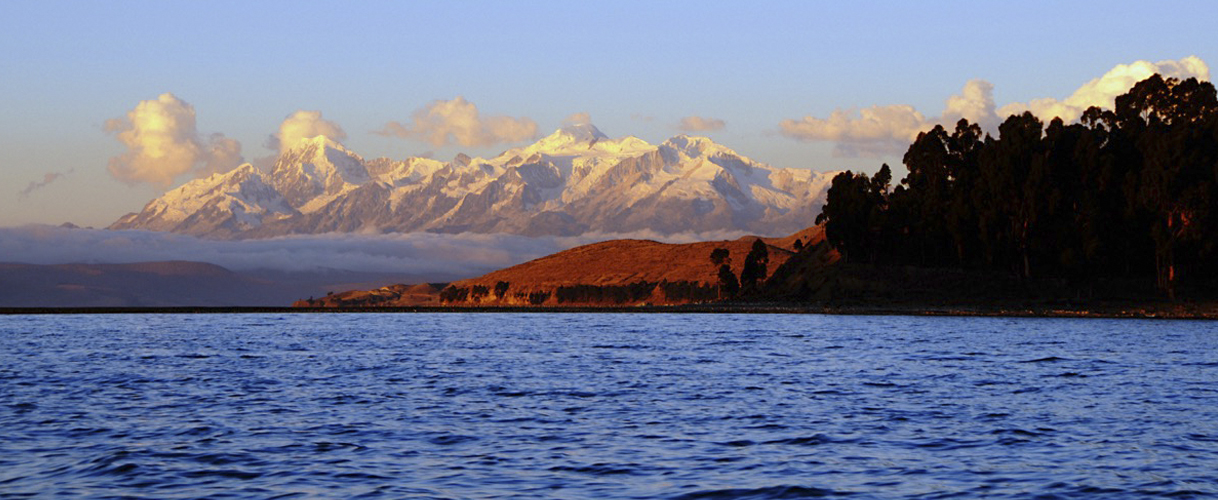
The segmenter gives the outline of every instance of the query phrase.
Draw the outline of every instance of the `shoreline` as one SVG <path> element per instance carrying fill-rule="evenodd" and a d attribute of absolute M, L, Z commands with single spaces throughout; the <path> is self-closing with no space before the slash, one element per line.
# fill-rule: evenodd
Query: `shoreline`
<path fill-rule="evenodd" d="M 1155 319 L 1218 320 L 1218 304 L 1098 304 L 1092 308 L 1043 307 L 913 306 L 867 306 L 766 303 L 746 304 L 704 304 L 661 306 L 492 306 L 422 306 L 346 308 L 338 307 L 238 306 L 124 307 L 0 307 L 0 316 L 25 315 L 146 314 L 361 314 L 376 313 L 547 313 L 554 314 L 595 313 L 618 314 L 629 313 L 662 314 L 798 314 L 880 316 L 1004 317 L 1027 318 Z"/>

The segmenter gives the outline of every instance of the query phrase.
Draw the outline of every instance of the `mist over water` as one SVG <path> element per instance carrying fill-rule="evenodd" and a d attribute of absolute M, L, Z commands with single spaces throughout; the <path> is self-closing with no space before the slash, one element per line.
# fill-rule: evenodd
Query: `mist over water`
<path fill-rule="evenodd" d="M 1218 496 L 1218 340 L 1208 322 L 1044 319 L 869 317 L 799 315 L 451 314 L 141 315 L 2 316 L 0 329 L 0 498 L 33 496 L 187 498 L 400 497 L 431 498 L 779 498 L 846 496 L 857 498 L 1027 497 L 1196 498 Z"/>

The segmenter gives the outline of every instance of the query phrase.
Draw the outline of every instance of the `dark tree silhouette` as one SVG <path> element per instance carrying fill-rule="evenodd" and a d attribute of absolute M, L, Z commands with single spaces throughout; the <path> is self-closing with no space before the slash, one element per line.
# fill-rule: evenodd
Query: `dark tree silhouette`
<path fill-rule="evenodd" d="M 1029 113 L 1008 117 L 999 127 L 998 138 L 985 135 L 977 125 L 961 119 L 951 134 L 940 125 L 918 136 L 902 159 L 909 173 L 889 192 L 891 173 L 886 165 L 872 178 L 847 171 L 834 177 L 817 223 L 824 223 L 826 238 L 846 262 L 964 268 L 1005 271 L 1022 278 L 1064 278 L 1084 288 L 1104 279 L 1147 279 L 1172 298 L 1180 285 L 1218 291 L 1218 128 L 1218 96 L 1212 83 L 1189 79 L 1184 81 L 1153 75 L 1119 97 L 1113 110 L 1089 108 L 1074 125 L 1055 118 L 1046 125 Z M 747 291 L 749 284 L 742 272 L 742 284 Z"/>
<path fill-rule="evenodd" d="M 760 238 L 756 238 L 753 243 L 749 253 L 746 257 L 743 266 L 740 276 L 740 281 L 741 289 L 745 294 L 753 292 L 757 289 L 758 284 L 764 281 L 766 276 L 768 261 L 768 251 L 767 246 Z"/>
<path fill-rule="evenodd" d="M 711 263 L 717 267 L 718 295 L 718 299 L 727 299 L 735 297 L 739 292 L 740 286 L 738 281 L 730 266 L 731 259 L 729 250 L 725 248 L 720 247 L 712 250 L 710 258 Z"/>
<path fill-rule="evenodd" d="M 728 264 L 722 264 L 718 270 L 718 276 L 720 299 L 729 299 L 734 297 L 740 292 L 740 283 Z"/>

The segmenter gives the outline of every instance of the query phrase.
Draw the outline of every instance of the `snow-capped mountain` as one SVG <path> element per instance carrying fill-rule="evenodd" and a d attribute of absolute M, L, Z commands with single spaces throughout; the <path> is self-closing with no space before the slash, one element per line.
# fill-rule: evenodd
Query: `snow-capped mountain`
<path fill-rule="evenodd" d="M 216 174 L 189 182 L 148 203 L 141 212 L 127 214 L 111 225 L 111 229 L 140 229 L 174 232 L 219 238 L 235 237 L 268 221 L 289 218 L 299 213 L 269 181 L 248 162 L 224 174 Z"/>
<path fill-rule="evenodd" d="M 832 173 L 771 167 L 754 161 L 704 137 L 676 136 L 657 146 L 634 137 L 611 139 L 589 124 L 565 127 L 529 146 L 511 149 L 491 159 L 471 158 L 462 153 L 448 163 L 426 158 L 366 160 L 323 135 L 308 140 L 281 155 L 268 175 L 247 164 L 225 174 L 194 180 L 149 203 L 142 212 L 121 217 L 110 228 L 168 231 L 218 238 L 252 238 L 335 232 L 467 232 L 536 235 L 575 235 L 587 232 L 621 233 L 648 230 L 662 234 L 736 229 L 762 235 L 786 234 L 811 225 L 823 202 Z"/>

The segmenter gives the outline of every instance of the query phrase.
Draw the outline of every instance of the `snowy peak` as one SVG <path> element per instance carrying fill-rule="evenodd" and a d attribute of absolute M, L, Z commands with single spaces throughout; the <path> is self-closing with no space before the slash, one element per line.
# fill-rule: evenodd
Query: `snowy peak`
<path fill-rule="evenodd" d="M 669 149 L 685 158 L 696 158 L 718 154 L 727 154 L 738 156 L 733 150 L 718 144 L 706 137 L 696 136 L 690 136 L 682 134 L 671 138 L 664 142 L 660 147 Z"/>
<path fill-rule="evenodd" d="M 588 150 L 598 142 L 609 138 L 592 124 L 584 124 L 582 125 L 570 125 L 559 129 L 550 135 L 525 148 L 526 156 L 535 153 L 539 153 L 551 155 L 577 155 L 582 151 Z"/>
<path fill-rule="evenodd" d="M 302 207 L 318 197 L 328 196 L 332 198 L 342 192 L 368 182 L 371 177 L 363 159 L 340 144 L 324 136 L 318 136 L 303 140 L 291 149 L 280 155 L 276 162 L 271 175 L 273 184 L 293 206 Z"/>
<path fill-rule="evenodd" d="M 261 176 L 250 163 L 246 163 L 226 173 L 221 174 L 217 173 L 205 178 L 196 179 L 168 192 L 161 197 L 151 202 L 150 206 L 156 207 L 165 221 L 181 221 L 212 200 L 222 196 L 240 196 L 245 189 L 257 190 L 259 185 L 265 185 Z"/>
<path fill-rule="evenodd" d="M 776 168 L 751 160 L 705 137 L 678 135 L 657 146 L 631 136 L 612 139 L 591 124 L 567 125 L 533 144 L 487 159 L 459 154 L 450 161 L 422 158 L 366 160 L 323 135 L 305 140 L 279 156 L 270 175 L 245 165 L 226 174 L 193 181 L 148 204 L 143 212 L 124 217 L 111 227 L 163 230 L 223 238 L 252 238 L 353 231 L 405 232 L 409 231 L 503 233 L 530 235 L 578 235 L 589 231 L 610 232 L 652 231 L 660 235 L 692 231 L 742 231 L 757 234 L 784 234 L 806 226 L 818 213 L 832 173 Z"/>
<path fill-rule="evenodd" d="M 561 128 L 552 135 L 564 135 L 570 137 L 578 142 L 594 142 L 603 139 L 608 139 L 609 137 L 603 133 L 591 123 L 583 123 L 581 124 L 570 124 Z"/>
<path fill-rule="evenodd" d="M 357 154 L 346 149 L 342 144 L 320 135 L 312 138 L 303 140 L 277 158 L 276 169 L 304 164 L 333 167 L 343 170 L 353 170 L 366 172 L 363 158 Z"/>
<path fill-rule="evenodd" d="M 632 136 L 616 139 L 612 139 L 590 123 L 567 125 L 557 130 L 552 134 L 525 148 L 508 150 L 502 157 L 510 158 L 516 156 L 523 158 L 529 158 L 536 154 L 554 157 L 596 157 L 634 155 L 654 150 L 654 146 Z"/>
<path fill-rule="evenodd" d="M 266 218 L 274 219 L 288 217 L 295 213 L 276 189 L 267 182 L 263 175 L 250 164 L 246 163 L 226 173 L 193 180 L 148 203 L 142 212 L 123 217 L 109 228 L 114 229 L 148 229 L 204 235 L 229 235 L 260 226 Z"/>

